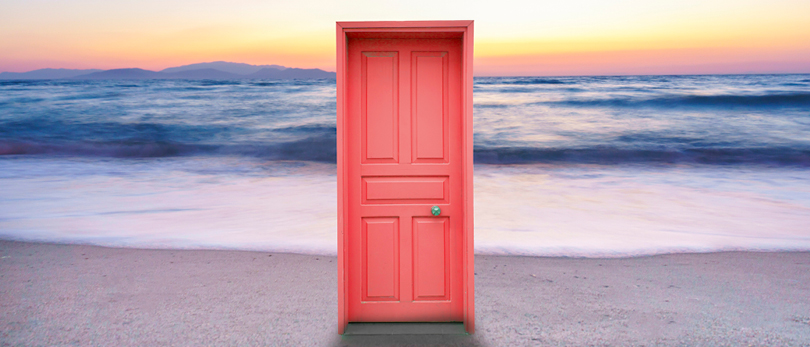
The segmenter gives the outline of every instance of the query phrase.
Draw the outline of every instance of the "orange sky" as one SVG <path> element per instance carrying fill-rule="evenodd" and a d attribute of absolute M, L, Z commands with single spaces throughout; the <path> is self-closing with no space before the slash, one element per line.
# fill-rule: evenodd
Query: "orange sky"
<path fill-rule="evenodd" d="M 345 3 L 319 0 L 277 1 L 243 0 L 222 1 L 90 0 L 57 1 L 47 0 L 5 0 L 0 3 L 0 71 L 26 71 L 41 68 L 112 68 L 139 67 L 153 70 L 193 63 L 219 60 L 257 64 L 274 64 L 334 71 L 334 22 L 346 20 L 398 20 L 471 19 L 476 20 L 475 75 L 571 75 L 737 73 L 810 73 L 810 0 L 735 1 L 715 0 L 647 1 L 627 0 L 617 1 L 579 0 L 557 1 L 455 1 L 415 0 L 408 2 L 356 1 Z"/>

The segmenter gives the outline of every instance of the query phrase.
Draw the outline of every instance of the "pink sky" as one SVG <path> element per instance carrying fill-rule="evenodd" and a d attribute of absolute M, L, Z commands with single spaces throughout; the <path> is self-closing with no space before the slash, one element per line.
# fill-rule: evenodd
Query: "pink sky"
<path fill-rule="evenodd" d="M 475 75 L 579 75 L 755 73 L 810 73 L 810 2 L 793 0 L 747 1 L 711 0 L 649 1 L 633 0 L 614 2 L 591 0 L 543 1 L 451 1 L 440 3 L 428 0 L 416 0 L 406 3 L 382 3 L 378 1 L 354 1 L 350 5 L 321 0 L 300 0 L 295 2 L 184 0 L 170 2 L 153 0 L 100 2 L 91 0 L 62 1 L 48 0 L 5 0 L 0 5 L 0 71 L 22 72 L 42 68 L 98 68 L 103 69 L 137 67 L 154 70 L 199 62 L 226 61 L 334 70 L 335 61 L 334 22 L 349 20 L 396 20 L 471 19 L 476 20 Z"/>

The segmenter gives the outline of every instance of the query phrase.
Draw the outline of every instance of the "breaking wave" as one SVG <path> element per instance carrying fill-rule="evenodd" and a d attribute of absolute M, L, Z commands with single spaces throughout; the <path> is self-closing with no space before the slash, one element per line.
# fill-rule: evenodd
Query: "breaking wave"
<path fill-rule="evenodd" d="M 608 98 L 576 99 L 533 103 L 536 104 L 555 104 L 571 106 L 596 107 L 680 107 L 684 106 L 693 107 L 793 107 L 810 106 L 810 93 L 798 92 L 800 93 L 780 93 L 756 95 L 670 95 L 652 98 L 630 97 L 623 96 Z"/>
<path fill-rule="evenodd" d="M 795 166 L 810 167 L 810 149 L 780 148 L 698 148 L 661 150 L 643 149 L 628 149 L 604 147 L 584 148 L 549 148 L 508 147 L 504 148 L 475 148 L 475 163 L 489 164 L 562 163 L 611 165 L 622 164 L 693 164 L 726 165 L 741 164 L 775 166 Z"/>

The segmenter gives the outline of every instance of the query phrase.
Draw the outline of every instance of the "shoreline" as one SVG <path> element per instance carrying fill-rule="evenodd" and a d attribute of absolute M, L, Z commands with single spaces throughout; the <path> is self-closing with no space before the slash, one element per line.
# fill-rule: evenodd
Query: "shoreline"
<path fill-rule="evenodd" d="M 622 258 L 592 258 L 476 255 L 476 310 L 477 330 L 474 335 L 368 336 L 338 336 L 337 327 L 336 257 L 249 251 L 112 248 L 84 245 L 0 241 L 0 345 L 308 345 L 317 346 L 384 345 L 532 346 L 537 345 L 809 345 L 810 337 L 810 252 L 736 252 L 670 254 Z"/>

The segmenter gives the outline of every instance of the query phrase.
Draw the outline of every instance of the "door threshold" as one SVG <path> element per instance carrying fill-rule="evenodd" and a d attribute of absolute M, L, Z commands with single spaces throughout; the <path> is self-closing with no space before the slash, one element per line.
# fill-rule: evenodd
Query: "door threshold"
<path fill-rule="evenodd" d="M 348 324 L 344 334 L 347 335 L 462 335 L 466 334 L 463 323 L 459 322 L 405 322 L 367 323 L 353 322 Z"/>

